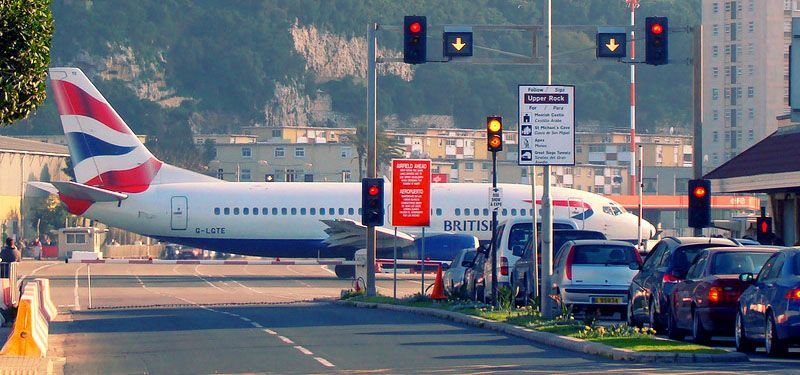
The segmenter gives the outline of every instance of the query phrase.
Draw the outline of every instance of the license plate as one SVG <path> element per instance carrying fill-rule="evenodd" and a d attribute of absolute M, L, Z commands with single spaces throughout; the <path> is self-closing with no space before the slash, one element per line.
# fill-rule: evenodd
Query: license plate
<path fill-rule="evenodd" d="M 591 302 L 595 304 L 622 304 L 622 297 L 591 297 Z"/>

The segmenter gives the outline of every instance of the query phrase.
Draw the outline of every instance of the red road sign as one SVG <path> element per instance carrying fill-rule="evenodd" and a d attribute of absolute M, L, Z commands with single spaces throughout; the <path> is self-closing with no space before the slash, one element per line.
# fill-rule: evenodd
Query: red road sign
<path fill-rule="evenodd" d="M 392 216 L 391 225 L 401 227 L 430 226 L 430 193 L 431 175 L 430 171 L 431 161 L 427 159 L 394 159 L 392 163 L 393 176 L 392 181 Z"/>

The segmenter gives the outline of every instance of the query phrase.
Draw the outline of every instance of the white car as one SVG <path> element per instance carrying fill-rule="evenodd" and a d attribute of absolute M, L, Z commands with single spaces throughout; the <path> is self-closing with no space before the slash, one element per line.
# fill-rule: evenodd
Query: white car
<path fill-rule="evenodd" d="M 446 290 L 449 295 L 456 295 L 463 286 L 466 287 L 467 281 L 464 276 L 468 275 L 466 271 L 472 267 L 479 253 L 478 253 L 477 249 L 467 248 L 458 252 L 443 275 L 443 282 Z"/>
<path fill-rule="evenodd" d="M 565 242 L 554 263 L 553 282 L 561 299 L 561 303 L 575 310 L 593 311 L 600 310 L 621 312 L 623 319 L 627 304 L 627 292 L 633 278 L 636 274 L 642 261 L 640 256 L 635 247 L 628 242 L 604 240 L 577 240 Z"/>

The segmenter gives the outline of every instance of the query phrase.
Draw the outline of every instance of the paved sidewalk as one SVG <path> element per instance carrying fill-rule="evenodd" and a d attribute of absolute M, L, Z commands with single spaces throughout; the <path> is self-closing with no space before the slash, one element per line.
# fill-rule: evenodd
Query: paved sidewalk
<path fill-rule="evenodd" d="M 59 374 L 63 373 L 63 358 L 53 357 L 42 358 L 36 357 L 0 356 L 0 375 L 13 374 L 13 375 L 32 374 Z M 12 327 L 0 327 L 0 346 L 4 345 L 8 337 L 12 331 Z M 52 350 L 52 340 L 51 345 Z"/>

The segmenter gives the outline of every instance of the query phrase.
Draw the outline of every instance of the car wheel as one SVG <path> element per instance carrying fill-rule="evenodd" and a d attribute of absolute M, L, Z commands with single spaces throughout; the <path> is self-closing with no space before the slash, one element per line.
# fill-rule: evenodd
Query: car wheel
<path fill-rule="evenodd" d="M 683 340 L 685 337 L 685 331 L 677 327 L 677 321 L 669 309 L 666 313 L 668 322 L 667 327 L 667 334 L 669 339 L 676 340 Z"/>
<path fill-rule="evenodd" d="M 656 312 L 655 300 L 651 299 L 648 310 L 648 321 L 650 328 L 651 328 L 659 332 L 662 328 L 658 321 L 658 316 Z"/>
<path fill-rule="evenodd" d="M 750 353 L 755 351 L 755 346 L 753 342 L 746 337 L 744 323 L 744 319 L 740 308 L 737 312 L 735 324 L 735 343 L 737 351 L 745 353 Z"/>
<path fill-rule="evenodd" d="M 710 340 L 710 336 L 709 332 L 704 329 L 701 318 L 699 313 L 693 308 L 692 317 L 692 329 L 693 341 L 700 343 L 705 343 Z"/>
<path fill-rule="evenodd" d="M 765 345 L 767 354 L 771 356 L 778 356 L 785 355 L 788 350 L 788 345 L 782 340 L 778 338 L 776 326 L 775 321 L 773 314 L 769 313 L 767 319 L 765 326 Z"/>

